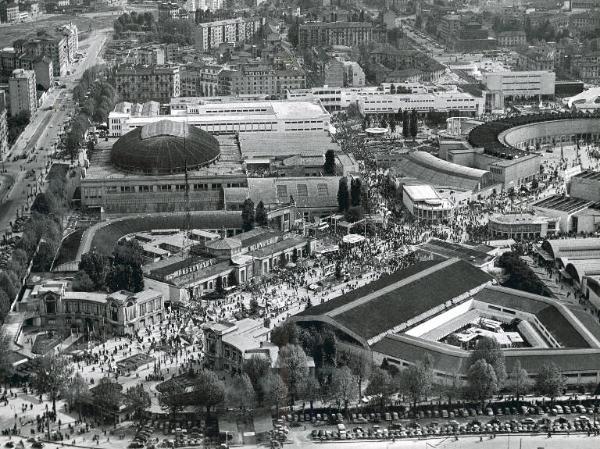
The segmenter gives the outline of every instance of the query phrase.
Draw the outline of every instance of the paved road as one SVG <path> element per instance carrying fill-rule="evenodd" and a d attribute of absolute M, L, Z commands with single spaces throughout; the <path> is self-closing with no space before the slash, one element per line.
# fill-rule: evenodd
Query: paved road
<path fill-rule="evenodd" d="M 71 74 L 58 80 L 66 85 L 65 89 L 55 88 L 51 91 L 43 105 L 33 116 L 30 123 L 7 155 L 4 166 L 7 172 L 5 177 L 9 182 L 0 186 L 0 232 L 7 230 L 10 222 L 16 218 L 17 210 L 22 211 L 25 206 L 30 204 L 33 198 L 32 194 L 43 185 L 43 174 L 58 141 L 58 136 L 63 128 L 65 123 L 73 113 L 72 90 L 86 69 L 103 61 L 99 55 L 105 43 L 109 29 L 95 30 L 88 38 L 80 43 L 80 48 L 87 52 L 86 57 L 75 66 Z M 26 178 L 26 172 L 35 169 L 35 177 Z M 23 155 L 27 157 L 24 159 L 12 159 Z"/>

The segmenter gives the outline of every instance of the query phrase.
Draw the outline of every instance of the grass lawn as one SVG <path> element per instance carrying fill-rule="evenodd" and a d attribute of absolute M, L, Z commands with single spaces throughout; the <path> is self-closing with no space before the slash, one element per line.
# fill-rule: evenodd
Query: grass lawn
<path fill-rule="evenodd" d="M 75 231 L 67 236 L 62 242 L 57 258 L 55 262 L 55 266 L 58 266 L 64 263 L 74 261 L 80 244 L 82 235 L 85 230 L 81 229 Z"/>

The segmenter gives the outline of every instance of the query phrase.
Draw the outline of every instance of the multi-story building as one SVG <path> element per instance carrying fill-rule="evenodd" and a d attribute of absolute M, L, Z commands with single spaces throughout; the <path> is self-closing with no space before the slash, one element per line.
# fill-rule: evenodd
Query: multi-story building
<path fill-rule="evenodd" d="M 78 31 L 76 25 L 70 23 L 57 28 L 53 33 L 44 30 L 36 32 L 36 34 L 26 38 L 16 40 L 13 44 L 15 51 L 18 55 L 25 54 L 31 56 L 46 56 L 51 58 L 55 77 L 67 75 L 69 67 L 75 60 L 76 54 L 78 50 Z"/>
<path fill-rule="evenodd" d="M 589 11 L 587 12 L 575 13 L 569 16 L 569 31 L 576 31 L 580 32 L 591 31 L 600 28 L 600 13 L 597 11 Z"/>
<path fill-rule="evenodd" d="M 439 111 L 443 112 L 456 111 L 463 115 L 476 116 L 482 114 L 484 110 L 483 97 L 476 97 L 468 93 L 455 91 L 456 92 L 438 92 L 419 94 L 388 94 L 373 96 L 359 98 L 357 102 L 362 114 L 394 114 L 401 110 L 415 110 L 420 113 L 425 113 L 429 111 Z"/>
<path fill-rule="evenodd" d="M 0 106 L 0 160 L 2 160 L 7 152 L 9 148 L 8 141 L 8 133 L 7 116 L 7 112 L 6 105 L 2 104 Z"/>
<path fill-rule="evenodd" d="M 525 31 L 519 30 L 515 30 L 513 31 L 506 31 L 497 33 L 496 37 L 497 41 L 499 47 L 517 47 L 522 46 L 527 44 Z"/>
<path fill-rule="evenodd" d="M 364 72 L 361 66 L 357 62 L 351 61 L 344 61 L 344 86 L 351 87 L 358 87 L 365 86 L 366 82 L 366 77 Z"/>
<path fill-rule="evenodd" d="M 13 72 L 13 76 L 9 80 L 10 107 L 11 115 L 15 116 L 21 112 L 25 111 L 33 114 L 37 108 L 36 81 L 35 72 L 32 70 L 17 69 Z"/>
<path fill-rule="evenodd" d="M 180 75 L 181 83 L 181 97 L 194 97 L 217 96 L 219 93 L 219 75 L 224 69 L 223 65 L 211 64 L 196 63 L 182 66 Z"/>
<path fill-rule="evenodd" d="M 68 281 L 57 279 L 40 279 L 32 276 L 26 283 L 24 293 L 15 306 L 16 311 L 28 316 L 28 324 L 39 327 L 62 329 L 67 331 L 71 329 L 98 335 L 113 334 L 119 335 L 132 334 L 139 330 L 143 330 L 148 325 L 157 324 L 162 320 L 164 312 L 164 304 L 162 294 L 154 290 L 148 289 L 135 293 L 120 291 L 112 293 L 80 292 L 70 291 Z"/>
<path fill-rule="evenodd" d="M 263 24 L 263 19 L 259 18 L 242 18 L 238 18 L 197 24 L 194 34 L 194 39 L 196 48 L 201 51 L 206 51 L 219 46 L 224 43 L 232 43 L 236 44 L 245 42 L 253 38 L 260 30 Z"/>
<path fill-rule="evenodd" d="M 516 67 L 518 70 L 539 71 L 554 71 L 555 67 L 555 50 L 549 47 L 530 47 L 526 49 L 517 51 L 517 56 Z"/>
<path fill-rule="evenodd" d="M 116 89 L 121 99 L 126 101 L 139 102 L 154 101 L 165 102 L 169 102 L 171 98 L 180 96 L 180 71 L 178 66 L 122 66 L 116 69 L 115 76 Z"/>
<path fill-rule="evenodd" d="M 384 30 L 376 29 L 370 22 L 311 22 L 299 25 L 298 43 L 300 48 L 340 45 L 354 47 L 373 42 L 385 42 L 386 35 Z"/>
<path fill-rule="evenodd" d="M 119 103 L 109 115 L 109 134 L 114 137 L 119 137 L 134 129 L 148 124 L 166 119 L 179 122 L 184 122 L 215 134 L 229 134 L 249 132 L 303 132 L 328 131 L 330 123 L 330 115 L 319 101 L 255 101 L 225 100 L 221 97 L 215 99 L 195 98 L 175 98 L 171 101 L 169 115 L 159 115 L 158 104 L 146 103 L 143 105 L 127 103 Z"/>
<path fill-rule="evenodd" d="M 238 67 L 236 70 L 230 69 L 220 71 L 218 75 L 219 89 L 219 95 L 251 95 L 256 94 L 280 96 L 285 94 L 288 89 L 293 89 L 304 88 L 306 84 L 306 75 L 304 71 L 298 68 L 290 69 L 277 69 L 270 65 L 258 63 L 259 64 L 244 64 Z"/>
<path fill-rule="evenodd" d="M 600 81 L 600 51 L 574 55 L 573 54 L 571 66 L 573 74 L 585 83 L 596 84 Z"/>
<path fill-rule="evenodd" d="M 556 76 L 554 72 L 548 71 L 506 71 L 502 72 L 491 72 L 483 73 L 483 77 L 482 81 L 488 90 L 494 92 L 500 92 L 506 98 L 525 98 L 542 96 L 545 97 L 554 96 Z"/>
<path fill-rule="evenodd" d="M 574 9 L 596 9 L 600 8 L 600 0 L 571 0 L 571 8 Z"/>
<path fill-rule="evenodd" d="M 450 14 L 452 15 L 447 15 L 441 18 L 438 29 L 438 34 L 444 43 L 448 43 L 452 41 L 462 28 L 462 22 L 460 16 L 455 14 Z"/>
<path fill-rule="evenodd" d="M 0 5 L 0 21 L 7 23 L 16 23 L 20 21 L 20 14 L 19 5 L 17 2 L 7 1 L 3 1 Z"/>
<path fill-rule="evenodd" d="M 52 61 L 48 56 L 44 56 L 37 59 L 33 64 L 33 69 L 35 72 L 36 79 L 36 83 L 41 85 L 44 89 L 48 90 L 52 85 L 54 77 L 53 74 L 53 66 Z"/>
<path fill-rule="evenodd" d="M 187 20 L 189 17 L 189 12 L 187 9 L 175 2 L 163 2 L 158 4 L 158 21 L 161 22 L 167 20 Z"/>

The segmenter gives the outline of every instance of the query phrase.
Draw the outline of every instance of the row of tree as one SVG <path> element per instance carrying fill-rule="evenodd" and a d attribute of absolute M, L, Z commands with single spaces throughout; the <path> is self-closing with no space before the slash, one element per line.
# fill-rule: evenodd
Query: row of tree
<path fill-rule="evenodd" d="M 74 278 L 72 286 L 75 291 L 113 291 L 125 290 L 135 293 L 144 289 L 144 280 L 142 266 L 143 261 L 141 248 L 136 239 L 120 242 L 115 248 L 112 255 L 108 257 L 94 250 L 82 255 L 79 265 L 79 269 Z"/>
<path fill-rule="evenodd" d="M 67 193 L 65 171 L 61 170 L 51 170 L 48 176 L 48 187 L 45 193 L 41 193 L 37 195 L 31 207 L 31 216 L 24 225 L 22 235 L 13 252 L 5 270 L 0 271 L 0 320 L 4 321 L 12 303 L 21 289 L 22 281 L 26 274 L 32 257 L 32 271 L 49 271 L 62 239 L 62 218 L 67 200 Z"/>
<path fill-rule="evenodd" d="M 241 211 L 242 223 L 242 228 L 244 232 L 250 231 L 256 226 L 262 227 L 268 225 L 268 218 L 266 209 L 262 200 L 257 204 L 256 209 L 253 201 L 249 198 L 244 201 Z"/>
<path fill-rule="evenodd" d="M 321 395 L 303 398 L 312 401 L 319 399 L 343 398 L 341 405 L 357 399 L 359 393 L 378 396 L 382 407 L 388 402 L 392 395 L 399 394 L 407 398 L 414 405 L 434 394 L 445 397 L 449 403 L 460 398 L 484 402 L 502 390 L 509 392 L 519 401 L 523 395 L 533 390 L 552 399 L 561 394 L 565 387 L 566 379 L 554 364 L 550 363 L 541 368 L 534 381 L 526 370 L 518 362 L 507 375 L 504 353 L 494 339 L 481 338 L 472 352 L 467 364 L 467 382 L 465 387 L 458 373 L 444 385 L 435 385 L 432 359 L 426 357 L 402 371 L 386 361 L 379 367 L 374 366 L 371 356 L 362 350 L 349 350 L 347 346 L 340 349 L 335 335 L 330 329 L 321 327 L 304 327 L 300 328 L 293 324 L 287 324 L 273 329 L 271 338 L 272 342 L 280 347 L 291 346 L 298 346 L 314 359 L 319 381 L 319 387 L 311 386 L 309 393 Z M 331 389 L 331 385 L 347 385 L 351 381 L 355 383 L 354 387 L 346 387 L 342 395 L 338 389 Z M 367 387 L 363 392 L 363 384 L 368 381 Z M 343 379 L 335 379 L 340 374 Z"/>

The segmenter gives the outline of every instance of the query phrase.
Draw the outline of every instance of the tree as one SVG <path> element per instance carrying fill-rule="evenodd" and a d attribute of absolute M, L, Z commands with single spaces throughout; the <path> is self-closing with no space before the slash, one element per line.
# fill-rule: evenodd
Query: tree
<path fill-rule="evenodd" d="M 313 376 L 308 376 L 304 382 L 302 386 L 302 398 L 309 401 L 310 409 L 313 410 L 313 405 L 315 401 L 321 398 L 322 391 L 321 386 L 317 378 Z"/>
<path fill-rule="evenodd" d="M 493 366 L 484 359 L 479 359 L 469 367 L 467 375 L 468 381 L 468 392 L 470 396 L 484 404 L 485 400 L 494 395 L 498 390 L 498 384 L 496 375 Z"/>
<path fill-rule="evenodd" d="M 335 154 L 334 150 L 330 149 L 326 151 L 325 156 L 325 161 L 323 167 L 323 171 L 324 175 L 328 176 L 332 176 L 335 175 L 336 164 L 335 163 Z"/>
<path fill-rule="evenodd" d="M 536 177 L 532 181 L 531 187 L 533 190 L 537 190 L 539 186 L 539 182 Z"/>
<path fill-rule="evenodd" d="M 433 378 L 432 361 L 428 358 L 420 361 L 400 372 L 399 376 L 400 390 L 404 392 L 411 400 L 414 407 L 422 398 L 426 397 L 430 394 L 433 382 Z"/>
<path fill-rule="evenodd" d="M 243 410 L 253 407 L 256 397 L 254 388 L 249 376 L 245 373 L 243 373 L 234 376 L 226 386 L 226 402 L 232 406 L 238 407 Z"/>
<path fill-rule="evenodd" d="M 392 118 L 389 123 L 390 130 L 392 134 L 395 133 L 397 125 L 395 120 L 396 119 Z"/>
<path fill-rule="evenodd" d="M 279 362 L 281 377 L 285 381 L 289 391 L 291 404 L 293 407 L 295 400 L 300 396 L 302 385 L 308 376 L 308 366 L 306 354 L 301 346 L 294 344 L 288 344 L 279 349 Z"/>
<path fill-rule="evenodd" d="M 566 384 L 566 379 L 558 368 L 554 363 L 550 363 L 550 364 L 542 366 L 536 378 L 535 387 L 536 391 L 541 395 L 548 396 L 552 401 L 563 392 Z"/>
<path fill-rule="evenodd" d="M 242 371 L 248 376 L 253 386 L 258 402 L 262 404 L 264 397 L 261 380 L 271 371 L 271 363 L 266 359 L 257 355 L 253 355 L 253 356 L 245 360 L 242 367 Z"/>
<path fill-rule="evenodd" d="M 41 214 L 47 215 L 54 212 L 57 208 L 57 206 L 53 198 L 45 193 L 39 193 L 36 197 L 31 207 L 31 212 L 37 212 Z"/>
<path fill-rule="evenodd" d="M 339 409 L 343 405 L 346 410 L 349 402 L 358 398 L 358 393 L 356 376 L 352 372 L 349 367 L 345 366 L 343 367 L 334 369 L 332 373 L 332 379 L 329 392 L 330 398 L 336 402 Z"/>
<path fill-rule="evenodd" d="M 96 387 L 92 391 L 94 401 L 98 408 L 102 410 L 103 417 L 109 415 L 114 418 L 122 402 L 122 385 L 108 377 L 102 377 Z"/>
<path fill-rule="evenodd" d="M 151 398 L 149 392 L 143 388 L 143 384 L 138 384 L 127 389 L 125 393 L 125 403 L 132 408 L 134 418 L 137 420 L 138 426 L 141 426 L 144 418 L 144 413 L 151 405 Z"/>
<path fill-rule="evenodd" d="M 522 368 L 519 360 L 517 360 L 513 369 L 508 377 L 508 384 L 507 386 L 509 390 L 515 396 L 517 401 L 519 401 L 522 395 L 526 394 L 531 387 L 531 380 L 526 370 Z"/>
<path fill-rule="evenodd" d="M 410 122 L 408 113 L 405 111 L 403 111 L 402 126 L 402 132 L 404 139 L 408 139 L 410 135 Z"/>
<path fill-rule="evenodd" d="M 367 395 L 372 395 L 379 396 L 382 411 L 388 398 L 393 392 L 392 376 L 387 371 L 378 367 L 374 369 L 369 378 L 369 382 L 366 391 Z"/>
<path fill-rule="evenodd" d="M 362 395 L 362 382 L 371 375 L 373 364 L 372 359 L 366 351 L 361 350 L 359 351 L 353 351 L 344 353 L 347 360 L 347 365 L 356 377 L 358 382 L 358 390 L 359 396 Z"/>
<path fill-rule="evenodd" d="M 75 275 L 72 283 L 72 287 L 73 291 L 84 292 L 91 292 L 95 290 L 94 283 L 86 272 L 80 269 Z"/>
<path fill-rule="evenodd" d="M 264 227 L 268 226 L 268 219 L 266 210 L 263 201 L 259 201 L 256 207 L 255 216 L 255 221 L 257 226 L 264 226 Z"/>
<path fill-rule="evenodd" d="M 271 342 L 275 344 L 280 348 L 286 345 L 291 344 L 298 344 L 299 340 L 299 331 L 297 326 L 293 323 L 288 322 L 280 326 L 274 328 L 271 333 Z"/>
<path fill-rule="evenodd" d="M 78 410 L 79 419 L 81 419 L 82 414 L 81 412 L 83 403 L 92 396 L 86 381 L 80 373 L 76 373 L 73 377 L 68 380 L 63 389 L 61 396 L 65 398 L 70 407 L 77 406 Z"/>
<path fill-rule="evenodd" d="M 353 223 L 354 223 L 358 222 L 364 218 L 364 211 L 362 207 L 363 206 L 355 206 L 351 207 L 346 211 L 345 218 L 348 222 Z"/>
<path fill-rule="evenodd" d="M 242 213 L 241 211 L 242 219 L 242 228 L 244 232 L 249 231 L 254 228 L 255 220 L 255 213 L 254 204 L 252 200 L 248 198 L 244 202 L 242 206 Z"/>
<path fill-rule="evenodd" d="M 186 404 L 187 396 L 184 386 L 180 383 L 174 380 L 164 383 L 161 387 L 158 398 L 161 408 L 168 411 L 171 415 L 174 418 L 177 413 L 183 409 Z"/>
<path fill-rule="evenodd" d="M 116 246 L 112 258 L 112 265 L 106 279 L 106 284 L 111 292 L 123 290 L 136 293 L 144 289 L 144 277 L 142 267 L 142 251 L 139 243 L 135 240 L 130 240 Z"/>
<path fill-rule="evenodd" d="M 12 362 L 12 351 L 10 350 L 9 337 L 3 332 L 5 331 L 0 330 L 0 384 L 4 384 L 11 378 L 14 373 Z"/>
<path fill-rule="evenodd" d="M 505 356 L 500 346 L 494 338 L 482 337 L 477 343 L 469 358 L 469 365 L 473 364 L 480 359 L 484 360 L 494 368 L 498 388 L 501 389 L 506 379 Z"/>
<path fill-rule="evenodd" d="M 351 205 L 354 207 L 361 205 L 362 187 L 362 181 L 358 178 L 352 178 L 350 187 Z"/>
<path fill-rule="evenodd" d="M 410 127 L 409 132 L 410 130 L 410 135 L 414 141 L 417 135 L 418 131 L 418 120 L 417 113 L 415 109 L 413 109 L 410 118 Z"/>
<path fill-rule="evenodd" d="M 194 403 L 206 407 L 207 413 L 209 415 L 211 408 L 216 406 L 223 402 L 225 397 L 225 385 L 218 377 L 215 372 L 208 370 L 201 370 L 194 380 L 193 389 L 191 395 Z"/>
<path fill-rule="evenodd" d="M 79 270 L 85 272 L 93 284 L 95 290 L 104 290 L 106 287 L 106 278 L 110 268 L 108 258 L 95 250 L 94 250 L 82 255 L 79 265 Z"/>
<path fill-rule="evenodd" d="M 18 293 L 21 286 L 19 281 L 15 273 L 8 271 L 0 271 L 0 290 L 3 290 L 7 295 L 11 302 L 14 300 Z"/>
<path fill-rule="evenodd" d="M 63 356 L 51 353 L 36 359 L 38 362 L 33 369 L 32 383 L 33 387 L 40 395 L 47 394 L 52 402 L 52 410 L 56 414 L 56 400 L 61 392 L 69 381 L 73 372 L 72 362 Z"/>
<path fill-rule="evenodd" d="M 350 198 L 348 188 L 348 182 L 346 177 L 342 177 L 339 181 L 337 196 L 338 205 L 338 209 L 341 213 L 347 211 L 350 205 Z"/>
<path fill-rule="evenodd" d="M 460 375 L 461 374 L 455 373 L 449 381 L 441 387 L 441 394 L 447 398 L 449 406 L 450 404 L 451 406 L 453 399 L 462 397 L 463 393 L 462 383 Z"/>
<path fill-rule="evenodd" d="M 276 407 L 276 415 L 279 415 L 279 407 L 284 405 L 288 395 L 288 390 L 286 384 L 282 379 L 280 375 L 270 372 L 261 380 L 261 384 L 264 395 L 265 401 L 268 405 Z"/>
<path fill-rule="evenodd" d="M 3 321 L 4 320 L 9 311 L 12 304 L 12 301 L 4 290 L 0 289 L 0 317 Z"/>

